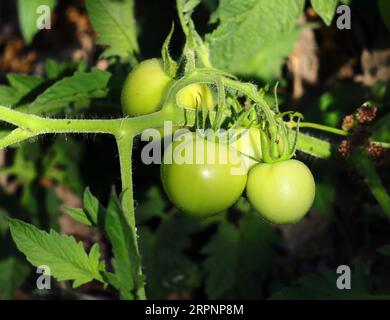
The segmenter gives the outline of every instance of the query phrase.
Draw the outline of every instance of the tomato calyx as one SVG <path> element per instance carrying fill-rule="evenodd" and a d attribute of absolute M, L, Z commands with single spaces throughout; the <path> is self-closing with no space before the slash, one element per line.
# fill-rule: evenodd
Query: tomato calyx
<path fill-rule="evenodd" d="M 303 117 L 300 113 L 294 112 L 286 112 L 275 115 L 275 119 L 277 124 L 277 132 L 276 137 L 277 137 L 274 141 L 265 121 L 261 121 L 260 139 L 263 159 L 263 162 L 268 163 L 274 163 L 291 159 L 295 155 L 298 136 L 299 130 L 299 125 L 300 121 Z M 291 128 L 285 123 L 283 119 L 287 114 L 290 118 L 289 122 L 290 121 L 294 121 L 295 117 L 296 126 L 295 135 L 292 142 L 289 138 L 291 135 Z"/>

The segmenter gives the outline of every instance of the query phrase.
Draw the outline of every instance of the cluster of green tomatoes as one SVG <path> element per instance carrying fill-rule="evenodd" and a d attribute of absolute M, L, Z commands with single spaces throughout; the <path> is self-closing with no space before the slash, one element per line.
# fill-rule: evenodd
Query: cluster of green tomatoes
<path fill-rule="evenodd" d="M 180 152 L 186 152 L 191 154 L 184 155 L 194 161 L 182 163 L 171 162 L 167 163 L 163 162 L 161 166 L 161 179 L 163 187 L 168 197 L 175 206 L 183 212 L 194 217 L 204 218 L 220 213 L 234 205 L 241 195 L 245 192 L 249 201 L 257 213 L 269 222 L 279 224 L 294 223 L 303 218 L 312 205 L 315 195 L 315 183 L 311 171 L 304 163 L 290 158 L 279 161 L 267 161 L 260 142 L 263 134 L 261 127 L 257 125 L 244 130 L 234 144 L 223 143 L 205 138 L 200 139 L 197 132 L 187 132 L 185 142 L 191 144 L 190 148 L 181 147 Z M 133 117 L 155 112 L 160 109 L 162 100 L 168 89 L 175 80 L 164 72 L 163 64 L 160 59 L 150 59 L 142 62 L 131 71 L 124 84 L 122 94 L 122 106 L 124 114 Z M 176 94 L 176 103 L 178 107 L 194 110 L 198 108 L 199 96 L 209 110 L 213 110 L 215 106 L 213 92 L 206 84 L 194 83 L 183 88 Z M 164 153 L 173 153 L 179 146 L 179 142 L 174 140 Z M 229 159 L 241 159 L 237 161 L 229 161 Z M 208 161 L 209 158 L 213 158 L 212 162 Z"/>

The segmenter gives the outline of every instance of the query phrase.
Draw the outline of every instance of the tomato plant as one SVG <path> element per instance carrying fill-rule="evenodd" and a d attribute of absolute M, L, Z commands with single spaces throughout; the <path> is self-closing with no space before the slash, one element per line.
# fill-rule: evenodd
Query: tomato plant
<path fill-rule="evenodd" d="M 369 254 L 376 252 L 389 255 L 385 236 L 389 233 L 390 199 L 388 192 L 389 107 L 388 29 L 388 8 L 380 0 L 369 5 L 375 12 L 359 3 L 353 3 L 354 25 L 363 24 L 359 32 L 349 32 L 347 17 L 332 23 L 338 1 L 233 0 L 225 1 L 176 0 L 174 8 L 167 1 L 95 0 L 62 2 L 56 11 L 53 27 L 38 28 L 35 6 L 53 10 L 57 1 L 19 1 L 13 6 L 5 2 L 0 18 L 6 22 L 0 37 L 0 220 L 0 298 L 25 297 L 34 298 L 43 283 L 35 277 L 43 272 L 53 276 L 53 292 L 66 293 L 77 299 L 96 294 L 111 299 L 207 298 L 212 299 L 287 297 L 310 298 L 312 293 L 320 298 L 377 297 L 365 286 L 352 286 L 353 290 L 338 290 L 333 268 L 338 262 L 356 264 L 352 282 L 368 283 L 362 261 L 369 256 L 368 265 L 386 265 L 385 260 Z M 316 274 L 301 278 L 306 269 Z M 47 289 L 42 295 L 52 298 L 54 294 Z M 276 294 L 276 288 L 293 283 Z M 324 271 L 317 271 L 318 265 L 329 267 Z M 21 29 L 16 29 L 16 15 Z M 49 16 L 39 23 L 50 22 Z M 308 28 L 313 21 L 317 28 Z"/>

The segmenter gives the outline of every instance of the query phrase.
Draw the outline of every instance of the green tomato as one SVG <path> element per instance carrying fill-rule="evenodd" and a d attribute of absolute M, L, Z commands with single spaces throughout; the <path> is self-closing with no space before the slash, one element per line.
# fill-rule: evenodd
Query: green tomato
<path fill-rule="evenodd" d="M 203 84 L 199 84 L 195 83 L 197 84 L 192 84 L 183 88 L 183 89 L 179 91 L 176 97 L 178 105 L 184 108 L 191 109 L 196 109 L 198 105 L 201 106 L 201 103 L 205 103 L 209 111 L 214 108 L 214 101 L 212 93 L 208 86 Z"/>
<path fill-rule="evenodd" d="M 161 59 L 153 58 L 142 62 L 132 70 L 125 81 L 122 89 L 121 100 L 123 113 L 130 116 L 136 116 L 143 115 L 155 112 L 159 110 L 162 99 L 167 89 L 172 83 L 173 79 L 164 72 L 163 63 Z M 192 84 L 179 91 L 177 95 L 177 103 L 182 107 L 192 109 L 196 109 L 197 103 L 203 100 L 209 110 L 214 109 L 214 102 L 212 92 L 206 85 L 200 84 Z"/>
<path fill-rule="evenodd" d="M 168 197 L 175 206 L 185 213 L 192 216 L 201 218 L 211 216 L 229 208 L 238 200 L 245 188 L 247 179 L 247 175 L 240 156 L 236 150 L 225 144 L 219 144 L 202 138 L 193 133 L 188 133 L 181 136 L 179 140 L 172 143 L 167 149 L 164 155 L 164 162 L 161 166 L 161 178 L 163 187 Z M 170 156 L 173 161 L 169 161 Z"/>
<path fill-rule="evenodd" d="M 246 192 L 249 201 L 257 212 L 265 219 L 273 223 L 280 224 L 295 223 L 302 219 L 312 205 L 315 195 L 315 182 L 311 172 L 305 164 L 297 160 L 289 160 L 270 164 L 259 164 L 249 171 Z"/>
<path fill-rule="evenodd" d="M 162 61 L 163 60 L 154 58 L 142 62 L 131 71 L 126 80 L 123 86 L 121 98 L 123 113 L 130 116 L 135 116 L 147 114 L 155 112 L 159 109 L 161 101 L 172 80 L 164 71 Z"/>

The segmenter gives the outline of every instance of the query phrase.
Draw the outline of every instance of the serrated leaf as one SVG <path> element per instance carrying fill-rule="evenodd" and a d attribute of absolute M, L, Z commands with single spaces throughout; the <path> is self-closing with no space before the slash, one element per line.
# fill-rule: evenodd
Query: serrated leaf
<path fill-rule="evenodd" d="M 98 199 L 92 194 L 88 186 L 85 190 L 83 197 L 83 201 L 84 207 L 90 218 L 92 222 L 96 225 L 98 224 L 99 212 L 99 211 L 103 210 L 103 208 L 100 204 Z"/>
<path fill-rule="evenodd" d="M 75 72 L 85 72 L 87 67 L 86 63 L 84 60 L 78 61 L 68 61 L 61 63 L 55 60 L 51 59 L 46 59 L 45 64 L 45 70 L 48 78 L 51 79 L 55 79 L 61 76 L 68 76 L 74 73 Z"/>
<path fill-rule="evenodd" d="M 93 225 L 92 224 L 84 210 L 80 208 L 64 207 L 63 210 L 74 219 L 79 222 L 89 226 Z"/>
<path fill-rule="evenodd" d="M 311 4 L 316 13 L 320 16 L 327 26 L 331 25 L 336 9 L 338 1 L 339 0 L 311 0 Z"/>
<path fill-rule="evenodd" d="M 197 267 L 189 258 L 185 252 L 191 245 L 191 241 L 190 236 L 199 230 L 201 226 L 197 221 L 180 214 L 170 214 L 163 220 L 154 234 L 150 230 L 145 227 L 139 229 L 142 258 L 147 281 L 146 284 L 147 297 L 154 299 L 161 299 L 166 298 L 168 294 L 196 288 L 199 284 L 199 271 Z"/>
<path fill-rule="evenodd" d="M 217 234 L 215 235 L 202 251 L 207 257 L 204 263 L 204 269 L 207 275 L 206 282 L 206 292 L 209 299 L 226 299 L 233 298 L 238 299 L 242 298 L 246 299 L 261 298 L 262 294 L 260 290 L 262 283 L 272 269 L 273 261 L 273 253 L 272 246 L 277 239 L 275 232 L 270 225 L 252 214 L 245 214 L 238 228 L 229 223 L 224 223 L 219 226 Z"/>
<path fill-rule="evenodd" d="M 12 107 L 16 106 L 22 99 L 24 97 L 44 82 L 42 78 L 38 76 L 24 75 L 22 74 L 8 73 L 6 77 L 10 85 L 8 86 L 4 85 L 0 85 L 0 100 L 1 104 L 5 106 Z"/>
<path fill-rule="evenodd" d="M 9 86 L 4 85 L 0 85 L 0 100 L 1 104 L 5 106 L 10 107 L 14 106 L 20 99 L 21 97 L 18 93 L 16 89 Z"/>
<path fill-rule="evenodd" d="M 94 69 L 90 72 L 82 73 L 77 73 L 72 76 L 63 78 L 48 88 L 33 101 L 26 111 L 28 112 L 41 113 L 46 113 L 54 111 L 67 106 L 71 103 L 81 101 L 92 98 L 99 98 L 104 97 L 107 93 L 107 86 L 111 76 L 109 72 Z"/>
<path fill-rule="evenodd" d="M 368 299 L 372 297 L 369 291 L 369 277 L 362 264 L 356 264 L 354 272 L 351 272 L 351 290 L 342 290 L 338 289 L 336 284 L 337 278 L 341 275 L 336 273 L 336 269 L 332 270 L 327 269 L 318 273 L 304 276 L 298 280 L 289 287 L 287 287 L 272 295 L 270 299 L 276 300 L 293 299 L 297 300 L 308 299 Z"/>
<path fill-rule="evenodd" d="M 218 27 L 211 33 L 206 36 L 206 40 L 209 46 L 211 53 L 211 59 L 214 66 L 231 71 L 239 71 L 237 66 L 243 66 L 265 48 L 273 42 L 280 38 L 282 34 L 287 34 L 293 30 L 297 19 L 303 10 L 304 0 L 275 0 L 271 1 L 265 0 L 244 0 L 240 1 L 230 0 L 221 0 L 218 9 L 214 13 L 212 17 L 212 21 L 219 21 Z"/>
<path fill-rule="evenodd" d="M 12 73 L 8 73 L 7 75 L 7 79 L 12 87 L 16 88 L 21 94 L 26 94 L 32 90 L 36 88 L 44 82 L 44 80 L 42 77 L 34 75 L 27 75 Z"/>
<path fill-rule="evenodd" d="M 105 230 L 112 245 L 114 258 L 113 258 L 112 262 L 115 272 L 112 276 L 116 278 L 116 282 L 119 287 L 121 294 L 124 298 L 134 298 L 132 290 L 140 287 L 142 279 L 139 278 L 138 272 L 140 268 L 140 258 L 138 254 L 135 242 L 135 236 L 125 218 L 123 210 L 117 197 L 115 192 L 113 191 L 111 195 L 107 209 L 107 215 L 106 219 Z"/>
<path fill-rule="evenodd" d="M 48 6 L 51 13 L 56 4 L 56 0 L 18 0 L 18 11 L 19 25 L 24 39 L 26 44 L 30 44 L 32 40 L 35 35 L 39 30 L 37 26 L 37 22 L 38 18 L 43 14 L 36 11 L 41 5 Z"/>
<path fill-rule="evenodd" d="M 99 36 L 97 43 L 108 47 L 101 56 L 103 57 L 118 56 L 126 58 L 139 52 L 136 30 L 136 23 L 134 15 L 134 0 L 124 0 L 120 1 L 112 0 L 87 0 L 86 5 L 91 23 L 95 31 Z"/>
<path fill-rule="evenodd" d="M 247 61 L 240 61 L 235 65 L 231 67 L 231 72 L 249 77 L 253 76 L 265 80 L 271 80 L 280 77 L 282 65 L 287 57 L 292 51 L 295 43 L 299 36 L 302 29 L 300 28 L 294 28 L 292 31 L 280 34 L 278 38 L 273 41 L 266 42 L 262 48 Z"/>
<path fill-rule="evenodd" d="M 107 87 L 111 74 L 108 72 L 95 69 L 87 73 L 77 73 L 72 76 L 63 78 L 47 89 L 32 102 L 26 110 L 27 112 L 42 113 L 52 112 L 61 108 L 68 106 L 69 104 L 87 99 L 104 97 L 108 91 Z"/>
<path fill-rule="evenodd" d="M 26 264 L 18 260 L 13 257 L 8 258 L 0 261 L 0 298 L 5 299 L 12 299 L 14 296 L 17 290 L 23 283 L 26 279 L 29 273 L 29 269 Z"/>
<path fill-rule="evenodd" d="M 60 281 L 69 280 L 73 280 L 73 287 L 77 287 L 95 279 L 103 283 L 103 280 L 99 270 L 101 266 L 99 262 L 100 252 L 98 245 L 96 243 L 91 249 L 89 255 L 86 253 L 82 243 L 76 241 L 74 237 L 60 234 L 53 230 L 48 233 L 38 229 L 34 226 L 16 219 L 9 219 L 10 229 L 12 237 L 15 242 L 17 247 L 26 257 L 31 264 L 37 267 L 41 265 L 45 265 L 49 267 L 52 275 Z"/>

